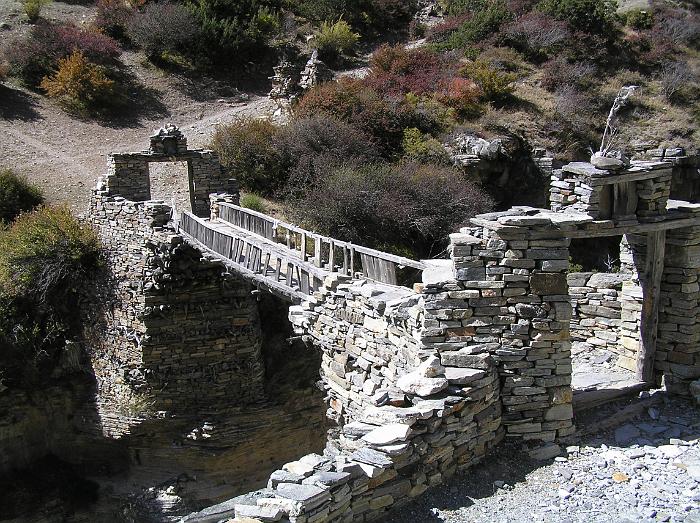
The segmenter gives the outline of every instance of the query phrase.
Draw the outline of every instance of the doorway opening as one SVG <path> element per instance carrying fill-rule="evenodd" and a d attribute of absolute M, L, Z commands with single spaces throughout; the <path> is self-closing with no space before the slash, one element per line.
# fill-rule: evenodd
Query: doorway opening
<path fill-rule="evenodd" d="M 151 199 L 163 200 L 167 204 L 172 205 L 174 210 L 178 215 L 182 210 L 193 211 L 192 199 L 193 189 L 191 185 L 190 164 L 186 161 L 176 161 L 172 162 L 152 162 L 148 163 L 150 189 Z"/>

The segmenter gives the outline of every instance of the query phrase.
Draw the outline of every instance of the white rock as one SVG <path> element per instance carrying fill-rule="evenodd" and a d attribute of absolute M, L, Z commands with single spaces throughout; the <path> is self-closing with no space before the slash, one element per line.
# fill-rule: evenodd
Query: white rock
<path fill-rule="evenodd" d="M 421 363 L 416 372 L 420 372 L 423 377 L 433 378 L 439 376 L 444 376 L 445 371 L 445 367 L 441 363 L 439 357 L 432 355 L 426 360 Z"/>
<path fill-rule="evenodd" d="M 381 426 L 373 430 L 361 438 L 364 441 L 372 445 L 388 445 L 397 442 L 406 440 L 411 432 L 410 426 L 403 424 L 391 424 L 389 425 Z"/>
<path fill-rule="evenodd" d="M 398 379 L 396 384 L 404 393 L 422 396 L 428 396 L 444 390 L 448 385 L 448 381 L 445 377 L 432 378 L 426 377 L 417 371 L 413 372 L 405 375 Z"/>
<path fill-rule="evenodd" d="M 624 163 L 621 159 L 607 157 L 599 155 L 597 153 L 590 157 L 590 163 L 594 166 L 599 169 L 619 169 L 624 167 Z"/>

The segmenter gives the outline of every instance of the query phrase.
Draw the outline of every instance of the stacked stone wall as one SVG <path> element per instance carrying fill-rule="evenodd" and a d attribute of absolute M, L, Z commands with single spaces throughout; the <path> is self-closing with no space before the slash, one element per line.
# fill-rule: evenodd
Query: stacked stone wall
<path fill-rule="evenodd" d="M 129 432 L 131 426 L 139 423 L 140 411 L 191 412 L 203 407 L 214 408 L 230 404 L 244 405 L 260 401 L 264 394 L 264 371 L 260 343 L 260 327 L 256 303 L 249 284 L 226 272 L 221 265 L 203 260 L 200 253 L 186 244 L 168 224 L 171 209 L 160 201 L 136 202 L 96 193 L 90 217 L 102 240 L 107 260 L 109 278 L 97 287 L 100 294 L 94 299 L 103 306 L 89 323 L 96 326 L 91 349 L 92 364 L 97 380 L 99 403 L 105 435 L 119 436 Z"/>
<path fill-rule="evenodd" d="M 290 310 L 293 323 L 322 353 L 321 377 L 330 405 L 329 414 L 339 425 L 329 438 L 324 456 L 310 454 L 288 464 L 270 476 L 267 489 L 260 492 L 254 504 L 227 504 L 207 510 L 221 514 L 228 510 L 238 516 L 282 518 L 295 522 L 320 521 L 367 521 L 380 519 L 388 509 L 400 506 L 482 458 L 504 436 L 500 418 L 499 383 L 494 361 L 487 353 L 452 361 L 450 366 L 442 365 L 433 348 L 424 347 L 426 336 L 422 326 L 427 316 L 435 317 L 445 289 L 441 284 L 427 285 L 422 294 L 365 281 L 349 281 L 343 278 L 330 277 L 312 299 Z M 422 304 L 434 304 L 429 315 Z"/>
<path fill-rule="evenodd" d="M 605 219 L 612 218 L 620 224 L 663 220 L 666 212 L 666 205 L 671 192 L 672 167 L 666 162 L 636 164 L 624 171 L 611 171 L 598 169 L 588 163 L 574 162 L 554 171 L 551 177 L 550 192 L 550 206 L 553 211 L 560 212 L 568 210 L 586 213 L 596 219 Z M 625 175 L 625 180 L 617 178 L 611 183 L 609 176 Z"/>
<path fill-rule="evenodd" d="M 661 298 L 655 368 L 669 390 L 677 393 L 688 394 L 689 383 L 700 376 L 700 293 L 699 288 L 700 266 L 700 227 L 697 226 L 667 231 L 665 254 L 665 263 L 661 286 Z"/>
<path fill-rule="evenodd" d="M 631 371 L 636 371 L 636 361 L 639 342 L 639 324 L 641 305 L 641 288 L 635 280 L 637 274 L 631 273 L 571 273 L 567 276 L 573 309 L 571 324 L 571 338 L 573 342 L 585 343 L 591 346 L 605 349 L 617 355 L 617 365 Z"/>
<path fill-rule="evenodd" d="M 459 289 L 455 292 L 471 296 L 467 301 L 473 308 L 472 314 L 463 323 L 463 327 L 475 329 L 475 338 L 458 351 L 464 353 L 487 351 L 497 363 L 502 385 L 503 422 L 509 437 L 523 440 L 554 441 L 573 432 L 571 397 L 571 348 L 569 324 L 572 315 L 565 272 L 568 268 L 568 239 L 530 240 L 527 225 L 532 219 L 493 215 L 504 224 L 501 233 L 487 229 L 468 229 L 466 234 L 452 236 L 452 252 Z"/>

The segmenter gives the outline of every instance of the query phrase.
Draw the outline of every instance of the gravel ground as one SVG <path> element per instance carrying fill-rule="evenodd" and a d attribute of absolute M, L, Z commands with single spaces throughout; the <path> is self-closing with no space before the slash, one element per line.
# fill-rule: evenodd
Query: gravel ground
<path fill-rule="evenodd" d="M 620 522 L 700 522 L 700 409 L 685 400 L 669 398 L 658 391 L 640 415 L 626 422 L 620 414 L 621 404 L 600 408 L 577 419 L 579 430 L 586 429 L 587 435 L 578 434 L 562 456 L 546 462 L 535 462 L 518 448 L 502 449 L 448 484 L 431 490 L 414 503 L 394 513 L 386 521 L 391 523 L 434 522 L 555 522 L 559 523 Z M 596 431 L 595 426 L 608 426 L 617 416 L 622 424 L 614 428 Z"/>

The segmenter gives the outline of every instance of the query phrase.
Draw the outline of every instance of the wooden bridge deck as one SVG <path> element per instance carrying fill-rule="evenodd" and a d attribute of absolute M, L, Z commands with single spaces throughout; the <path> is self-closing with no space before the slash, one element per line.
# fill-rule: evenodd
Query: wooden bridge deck
<path fill-rule="evenodd" d="M 230 204 L 219 204 L 219 218 L 214 220 L 199 218 L 188 212 L 182 212 L 178 225 L 179 232 L 190 244 L 220 261 L 228 267 L 261 288 L 296 303 L 317 290 L 322 284 L 326 276 L 335 273 L 356 277 L 363 277 L 391 285 L 398 285 L 400 272 L 406 268 L 415 275 L 425 267 L 424 263 L 327 237 L 275 219 L 266 215 Z"/>

